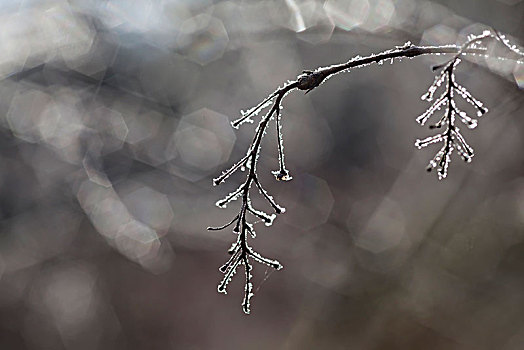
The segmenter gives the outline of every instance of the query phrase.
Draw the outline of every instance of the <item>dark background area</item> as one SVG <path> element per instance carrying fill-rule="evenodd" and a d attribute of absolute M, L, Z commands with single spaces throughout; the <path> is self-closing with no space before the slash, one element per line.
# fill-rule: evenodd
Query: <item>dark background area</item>
<path fill-rule="evenodd" d="M 229 286 L 227 297 L 217 293 L 220 266 L 227 258 L 227 249 L 235 238 L 229 231 L 209 232 L 206 227 L 225 223 L 236 213 L 238 202 L 220 210 L 213 204 L 240 184 L 243 175 L 232 176 L 226 184 L 214 188 L 210 180 L 244 154 L 255 129 L 251 123 L 233 131 L 229 123 L 299 72 L 400 46 L 409 40 L 418 45 L 462 44 L 468 34 L 478 34 L 492 25 L 522 47 L 524 36 L 524 2 L 519 0 L 475 1 L 328 0 L 324 1 L 64 1 L 2 1 L 0 13 L 0 349 L 522 349 L 524 342 L 524 93 L 524 65 L 495 59 L 464 60 L 457 70 L 457 80 L 490 109 L 475 130 L 463 132 L 477 154 L 469 165 L 453 155 L 448 178 L 442 181 L 424 169 L 439 146 L 417 151 L 413 141 L 434 134 L 414 121 L 430 105 L 420 99 L 435 77 L 430 67 L 445 60 L 443 56 L 421 57 L 366 67 L 334 77 L 308 95 L 296 91 L 285 99 L 282 119 L 286 159 L 294 181 L 278 183 L 271 174 L 278 162 L 273 125 L 264 139 L 259 165 L 260 180 L 286 210 L 271 227 L 259 227 L 252 244 L 261 254 L 278 259 L 285 267 L 277 272 L 255 265 L 251 316 L 242 314 L 243 277 L 240 273 Z"/>

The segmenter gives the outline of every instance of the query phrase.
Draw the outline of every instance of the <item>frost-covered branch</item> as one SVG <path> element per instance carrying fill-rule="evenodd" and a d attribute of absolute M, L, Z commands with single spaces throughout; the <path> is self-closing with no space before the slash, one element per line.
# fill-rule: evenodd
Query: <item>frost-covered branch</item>
<path fill-rule="evenodd" d="M 458 108 L 454 99 L 456 93 L 469 103 L 476 112 L 476 118 L 480 117 L 488 111 L 482 102 L 473 97 L 466 88 L 456 83 L 454 71 L 461 61 L 460 56 L 471 49 L 478 49 L 486 40 L 495 40 L 501 43 L 510 51 L 520 57 L 524 56 L 515 45 L 511 45 L 504 36 L 495 31 L 486 31 L 480 35 L 467 37 L 468 39 L 451 59 L 444 63 L 433 67 L 434 71 L 442 70 L 436 77 L 433 83 L 421 98 L 429 102 L 433 101 L 435 92 L 444 84 L 444 91 L 423 114 L 415 120 L 422 126 L 438 111 L 445 107 L 444 113 L 436 123 L 429 125 L 430 129 L 446 127 L 443 132 L 426 138 L 422 140 L 417 139 L 415 145 L 419 150 L 433 143 L 442 143 L 442 147 L 430 161 L 426 169 L 430 171 L 436 167 L 439 180 L 446 178 L 452 154 L 455 149 L 464 161 L 470 163 L 474 154 L 473 148 L 466 141 L 455 122 L 457 118 L 470 129 L 474 129 L 479 121 Z"/>
<path fill-rule="evenodd" d="M 239 212 L 229 223 L 217 228 L 210 227 L 209 230 L 222 230 L 234 224 L 233 232 L 237 235 L 236 241 L 229 250 L 230 258 L 220 269 L 224 276 L 217 290 L 222 293 L 227 293 L 227 286 L 240 265 L 244 265 L 245 275 L 245 295 L 242 304 L 243 312 L 250 314 L 250 300 L 253 295 L 252 279 L 250 260 L 269 266 L 278 270 L 282 268 L 281 264 L 275 260 L 263 257 L 252 249 L 248 243 L 248 236 L 255 237 L 254 225 L 248 219 L 248 214 L 263 221 L 269 227 L 277 215 L 282 213 L 286 210 L 277 204 L 273 198 L 262 186 L 258 178 L 256 170 L 262 139 L 266 132 L 267 126 L 270 120 L 275 119 L 278 131 L 279 169 L 274 172 L 277 179 L 285 181 L 292 180 L 285 166 L 283 154 L 283 142 L 280 130 L 280 116 L 282 99 L 292 90 L 298 87 L 298 82 L 291 82 L 278 89 L 257 106 L 243 113 L 242 117 L 231 124 L 236 128 L 246 122 L 253 122 L 252 117 L 256 117 L 258 113 L 271 105 L 269 112 L 262 117 L 257 127 L 251 144 L 246 155 L 218 177 L 214 179 L 214 185 L 218 185 L 223 182 L 231 175 L 240 169 L 247 169 L 247 175 L 245 181 L 234 191 L 229 194 L 223 199 L 217 202 L 217 206 L 224 207 L 229 203 L 240 198 L 241 202 Z M 257 188 L 261 195 L 267 200 L 274 212 L 270 214 L 253 207 L 251 201 L 251 191 L 253 187 Z"/>
<path fill-rule="evenodd" d="M 250 314 L 250 300 L 253 295 L 252 274 L 252 260 L 278 270 L 283 267 L 278 261 L 263 257 L 248 244 L 248 237 L 255 238 L 254 224 L 260 220 L 270 227 L 277 215 L 286 212 L 261 185 L 257 173 L 257 163 L 260 153 L 262 140 L 265 135 L 270 121 L 274 119 L 277 131 L 277 149 L 280 169 L 273 171 L 275 178 L 280 181 L 288 181 L 292 179 L 285 165 L 283 135 L 281 130 L 282 122 L 282 103 L 287 94 L 294 90 L 302 90 L 307 93 L 318 87 L 329 78 L 341 72 L 347 72 L 354 68 L 359 68 L 375 63 L 380 64 L 385 61 L 434 54 L 453 54 L 451 60 L 433 69 L 443 69 L 423 98 L 430 101 L 440 86 L 445 82 L 445 91 L 422 116 L 416 119 L 422 126 L 437 111 L 445 106 L 446 110 L 441 119 L 429 128 L 447 127 L 443 133 L 417 141 L 416 146 L 421 148 L 434 143 L 443 143 L 442 148 L 430 163 L 429 171 L 436 166 L 440 180 L 446 176 L 451 154 L 454 149 L 469 163 L 473 155 L 473 150 L 466 142 L 455 122 L 457 117 L 470 128 L 474 128 L 478 121 L 458 109 L 453 99 L 455 92 L 476 108 L 478 117 L 487 111 L 479 101 L 472 97 L 466 89 L 455 82 L 454 71 L 463 55 L 487 55 L 487 49 L 479 46 L 482 40 L 489 39 L 497 40 L 509 49 L 513 57 L 504 57 L 522 62 L 521 51 L 509 44 L 503 36 L 496 32 L 484 32 L 481 36 L 471 37 L 465 45 L 429 46 L 415 46 L 410 43 L 376 54 L 365 57 L 357 56 L 344 63 L 318 68 L 313 71 L 305 71 L 294 80 L 277 89 L 253 108 L 241 112 L 241 118 L 232 122 L 232 127 L 237 128 L 247 122 L 252 123 L 261 112 L 268 110 L 266 114 L 261 117 L 246 155 L 213 180 L 213 185 L 219 185 L 239 170 L 247 170 L 244 182 L 235 190 L 216 203 L 217 206 L 223 208 L 233 201 L 240 200 L 239 213 L 223 226 L 207 228 L 211 230 L 221 230 L 231 227 L 236 239 L 228 252 L 231 256 L 219 270 L 225 275 L 218 286 L 218 292 L 227 293 L 227 287 L 240 265 L 244 267 L 245 277 L 244 298 L 241 306 L 246 314 Z M 251 196 L 255 187 L 262 197 L 266 199 L 274 213 L 267 213 L 252 206 Z"/>
<path fill-rule="evenodd" d="M 473 98 L 466 89 L 455 83 L 454 70 L 460 62 L 460 58 L 456 58 L 448 63 L 432 85 L 429 90 L 422 98 L 428 101 L 432 101 L 434 93 L 437 89 L 445 80 L 445 90 L 441 96 L 434 102 L 430 108 L 416 119 L 419 124 L 424 125 L 431 116 L 445 105 L 445 112 L 437 123 L 430 125 L 430 129 L 446 127 L 445 131 L 439 134 L 415 141 L 415 145 L 419 150 L 433 143 L 442 143 L 443 146 L 429 163 L 427 170 L 430 171 L 434 168 L 437 168 L 438 178 L 443 179 L 446 177 L 453 150 L 456 149 L 458 153 L 466 162 L 470 162 L 474 154 L 473 150 L 465 140 L 455 122 L 457 117 L 470 129 L 477 127 L 477 119 L 471 118 L 464 112 L 458 109 L 454 100 L 454 93 L 457 92 L 469 102 L 477 109 L 477 118 L 487 112 L 487 110 L 480 101 Z"/>

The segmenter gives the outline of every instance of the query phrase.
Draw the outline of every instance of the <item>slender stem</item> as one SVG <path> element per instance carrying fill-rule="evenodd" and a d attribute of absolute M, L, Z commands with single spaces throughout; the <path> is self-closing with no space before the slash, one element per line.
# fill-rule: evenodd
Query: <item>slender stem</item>
<path fill-rule="evenodd" d="M 294 82 L 276 91 L 277 97 L 273 106 L 270 111 L 261 121 L 254 139 L 253 143 L 249 173 L 245 182 L 243 190 L 241 212 L 240 214 L 241 218 L 241 222 L 240 243 L 243 254 L 247 254 L 248 250 L 247 241 L 247 233 L 246 212 L 248 207 L 249 193 L 252 184 L 256 179 L 256 173 L 257 157 L 260 150 L 260 145 L 266 128 L 273 114 L 279 112 L 280 104 L 282 99 L 288 91 L 296 88 L 297 83 Z"/>
<path fill-rule="evenodd" d="M 478 55 L 487 56 L 486 49 L 476 48 L 465 48 L 462 46 L 453 45 L 445 46 L 416 46 L 408 44 L 392 50 L 388 50 L 378 54 L 374 54 L 364 57 L 351 59 L 347 62 L 318 68 L 314 71 L 305 71 L 297 80 L 298 84 L 297 89 L 310 91 L 319 86 L 326 78 L 343 71 L 379 62 L 390 59 L 403 58 L 411 58 L 423 55 L 448 54 L 456 54 L 457 56 L 466 55 Z M 514 60 L 518 62 L 522 62 L 522 58 L 515 54 Z M 506 56 L 493 56 L 496 58 L 501 58 L 506 59 L 511 58 Z"/>
<path fill-rule="evenodd" d="M 398 49 L 393 51 L 389 51 L 375 55 L 371 55 L 360 59 L 347 61 L 348 62 L 332 66 L 326 68 L 329 74 L 334 74 L 344 70 L 385 60 L 406 57 L 414 57 L 423 55 L 438 54 L 470 54 L 485 55 L 487 50 L 479 49 L 472 49 L 462 50 L 460 46 L 406 46 L 408 47 Z"/>

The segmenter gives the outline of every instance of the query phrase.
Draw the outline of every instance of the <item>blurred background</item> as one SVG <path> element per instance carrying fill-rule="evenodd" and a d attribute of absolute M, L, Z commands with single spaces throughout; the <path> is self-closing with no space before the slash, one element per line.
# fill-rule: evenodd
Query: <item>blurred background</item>
<path fill-rule="evenodd" d="M 249 124 L 234 132 L 228 123 L 299 72 L 400 46 L 407 41 L 425 45 L 454 44 L 493 25 L 521 46 L 524 42 L 524 1 L 316 0 L 209 1 L 205 0 L 51 0 L 1 1 L 0 10 L 0 349 L 523 349 L 524 342 L 524 68 L 507 61 L 481 59 L 460 64 L 456 78 L 490 108 L 475 130 L 463 132 L 478 155 L 467 165 L 454 155 L 447 180 L 438 182 L 436 174 L 424 171 L 439 146 L 416 151 L 413 141 L 434 133 L 413 120 L 429 106 L 419 98 L 435 78 L 429 67 L 445 57 L 422 57 L 372 66 L 336 76 L 308 95 L 295 91 L 284 101 L 283 124 L 286 159 L 294 181 L 278 184 L 269 172 L 277 168 L 274 126 L 266 136 L 259 165 L 260 180 L 287 210 L 270 228 L 260 227 L 252 245 L 263 255 L 278 259 L 286 268 L 274 273 L 262 266 L 255 266 L 251 316 L 242 314 L 243 280 L 241 273 L 230 285 L 228 296 L 218 295 L 219 267 L 228 257 L 226 252 L 235 237 L 229 232 L 208 232 L 205 227 L 227 222 L 237 210 L 236 203 L 221 211 L 213 204 L 239 184 L 243 175 L 232 176 L 226 184 L 213 188 L 210 180 L 246 152 L 255 127 Z"/>

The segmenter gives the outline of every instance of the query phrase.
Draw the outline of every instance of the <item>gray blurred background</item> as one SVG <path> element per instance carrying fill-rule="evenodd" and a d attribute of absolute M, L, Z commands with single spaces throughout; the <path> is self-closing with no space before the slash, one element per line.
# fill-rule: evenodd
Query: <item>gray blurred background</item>
<path fill-rule="evenodd" d="M 278 259 L 286 267 L 276 273 L 256 265 L 251 316 L 245 316 L 240 309 L 244 282 L 241 274 L 230 284 L 228 296 L 217 294 L 218 270 L 234 237 L 230 232 L 207 232 L 206 226 L 223 224 L 235 214 L 236 204 L 222 211 L 213 204 L 243 180 L 240 174 L 216 189 L 210 179 L 245 153 L 255 126 L 248 124 L 235 133 L 228 123 L 299 72 L 412 42 L 416 44 L 454 44 L 492 25 L 522 46 L 524 37 L 524 1 L 306 0 L 223 1 L 189 0 L 26 1 L 2 0 L 0 10 L 0 349 L 523 349 L 524 340 L 524 68 L 507 61 L 479 59 L 476 64 L 466 61 L 459 66 L 457 79 L 490 108 L 475 130 L 463 132 L 478 155 L 467 165 L 454 155 L 447 180 L 441 182 L 424 168 L 439 146 L 417 151 L 413 141 L 434 133 L 413 120 L 429 106 L 419 99 L 433 80 L 430 65 L 443 62 L 444 56 L 425 57 L 363 68 L 335 77 L 310 94 L 293 93 L 284 102 L 283 125 L 286 156 L 294 181 L 278 184 L 269 172 L 277 167 L 274 127 L 266 136 L 259 165 L 261 181 L 288 211 L 270 228 L 260 227 L 253 245 L 261 254 Z"/>

